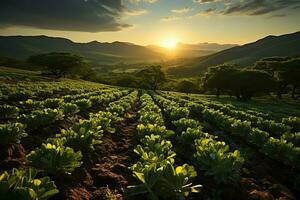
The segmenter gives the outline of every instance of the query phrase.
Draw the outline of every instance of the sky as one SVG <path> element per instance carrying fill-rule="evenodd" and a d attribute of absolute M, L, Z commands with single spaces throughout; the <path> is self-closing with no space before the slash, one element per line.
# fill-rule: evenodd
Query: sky
<path fill-rule="evenodd" d="M 68 38 L 76 42 L 87 42 L 96 40 L 100 42 L 109 42 L 118 41 L 129 42 L 142 45 L 148 45 L 153 44 L 162 45 L 170 43 L 179 42 L 192 44 L 204 42 L 226 44 L 243 44 L 251 42 L 269 35 L 278 35 L 300 31 L 300 0 L 0 0 L 0 35 L 44 35 Z"/>

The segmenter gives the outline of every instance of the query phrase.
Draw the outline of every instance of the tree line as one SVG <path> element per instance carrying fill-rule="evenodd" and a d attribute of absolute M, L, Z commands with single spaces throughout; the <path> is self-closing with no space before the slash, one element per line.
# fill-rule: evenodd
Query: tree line
<path fill-rule="evenodd" d="M 202 78 L 202 86 L 205 91 L 213 92 L 218 96 L 222 94 L 227 94 L 235 97 L 240 100 L 249 100 L 256 95 L 276 94 L 278 98 L 282 98 L 283 93 L 284 94 L 290 93 L 293 99 L 298 99 L 300 96 L 300 58 L 284 57 L 269 57 L 257 61 L 254 66 L 246 68 L 241 68 L 240 66 L 232 64 L 225 64 L 209 68 Z"/>
<path fill-rule="evenodd" d="M 290 94 L 293 99 L 298 99 L 300 96 L 300 57 L 274 57 L 264 58 L 258 61 L 251 67 L 243 68 L 235 64 L 225 64 L 208 68 L 208 70 L 203 76 L 198 79 L 188 79 L 172 80 L 166 75 L 161 66 L 148 66 L 134 72 L 119 74 L 111 73 L 105 76 L 98 73 L 85 62 L 83 57 L 68 53 L 59 53 L 56 52 L 31 56 L 26 62 L 43 70 L 43 74 L 57 78 L 68 76 L 69 77 L 77 77 L 86 80 L 121 86 L 154 90 L 160 89 L 165 90 L 170 90 L 188 93 L 213 93 L 219 96 L 223 94 L 234 96 L 238 99 L 243 101 L 250 100 L 252 97 L 262 95 L 277 95 L 278 98 L 282 98 L 284 94 Z M 0 60 L 4 63 L 18 64 L 21 62 L 5 58 Z"/>

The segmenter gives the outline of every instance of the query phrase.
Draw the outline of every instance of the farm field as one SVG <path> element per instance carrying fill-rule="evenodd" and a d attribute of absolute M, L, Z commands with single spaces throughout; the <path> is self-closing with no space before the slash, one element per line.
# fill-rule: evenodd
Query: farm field
<path fill-rule="evenodd" d="M 247 102 L 236 101 L 226 97 L 215 98 L 211 96 L 161 91 L 154 91 L 117 87 L 85 81 L 65 79 L 54 80 L 42 77 L 35 73 L 24 70 L 14 70 L 0 67 L 0 199 L 148 199 L 276 199 L 285 200 L 300 199 L 300 104 L 292 100 L 271 100 L 267 97 Z"/>

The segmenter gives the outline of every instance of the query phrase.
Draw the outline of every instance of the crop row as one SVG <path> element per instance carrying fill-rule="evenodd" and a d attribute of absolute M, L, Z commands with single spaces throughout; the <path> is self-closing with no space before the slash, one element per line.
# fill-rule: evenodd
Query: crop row
<path fill-rule="evenodd" d="M 185 102 L 186 107 L 188 107 L 191 112 L 194 116 L 202 117 L 206 121 L 225 132 L 244 139 L 248 143 L 256 146 L 260 152 L 268 156 L 294 168 L 299 168 L 300 164 L 300 148 L 293 145 L 293 143 L 289 142 L 282 138 L 278 139 L 270 136 L 268 132 L 260 130 L 259 128 L 252 127 L 250 121 L 244 121 L 234 117 L 229 116 L 218 110 L 215 110 L 193 102 Z"/>
<path fill-rule="evenodd" d="M 229 151 L 229 147 L 226 143 L 221 141 L 217 141 L 215 137 L 207 133 L 204 133 L 201 126 L 198 121 L 193 119 L 189 118 L 190 112 L 188 108 L 182 107 L 175 102 L 167 99 L 159 95 L 154 94 L 154 98 L 162 107 L 168 118 L 171 122 L 176 128 L 177 136 L 180 141 L 187 145 L 192 145 L 192 149 L 194 153 L 192 161 L 197 166 L 199 170 L 203 172 L 205 176 L 211 177 L 218 183 L 234 183 L 238 181 L 240 176 L 240 171 L 244 162 L 244 158 L 240 154 L 238 150 L 231 152 Z"/>
<path fill-rule="evenodd" d="M 185 164 L 184 165 L 175 167 L 175 159 L 176 155 L 172 148 L 173 148 L 172 143 L 167 139 L 174 135 L 174 132 L 166 129 L 160 108 L 154 103 L 150 95 L 145 93 L 141 97 L 141 101 L 142 103 L 140 107 L 138 124 L 137 128 L 140 139 L 140 144 L 135 147 L 134 152 L 139 156 L 139 160 L 131 168 L 135 177 L 142 183 L 139 185 L 129 186 L 126 192 L 130 195 L 148 195 L 150 199 L 154 200 L 163 199 L 184 199 L 192 192 L 198 192 L 201 185 L 192 185 L 190 179 L 196 176 L 196 172 L 193 166 Z"/>
<path fill-rule="evenodd" d="M 242 111 L 235 107 L 231 105 L 224 105 L 219 103 L 206 101 L 202 100 L 198 100 L 197 103 L 203 106 L 203 108 L 209 108 L 223 112 L 226 115 L 245 121 L 249 121 L 253 127 L 256 127 L 271 134 L 275 137 L 279 137 L 286 133 L 300 132 L 300 118 L 296 117 L 282 118 L 281 122 L 277 122 L 274 120 L 266 119 L 266 117 L 258 115 L 261 113 L 253 111 L 252 114 L 250 114 L 244 111 Z M 183 105 L 190 101 L 176 97 L 178 96 L 167 95 L 166 97 L 173 99 L 178 102 L 182 103 Z M 194 102 L 196 101 L 191 101 Z"/>
<path fill-rule="evenodd" d="M 108 103 L 117 99 L 124 95 L 128 94 L 128 91 L 126 90 L 121 91 L 116 89 L 109 89 L 97 93 L 80 95 L 68 96 L 68 98 L 53 98 L 40 101 L 29 100 L 22 102 L 23 106 L 21 109 L 25 113 L 30 113 L 20 115 L 21 112 L 19 107 L 7 105 L 5 104 L 0 106 L 1 119 L 15 119 L 19 114 L 18 120 L 27 124 L 34 125 L 30 127 L 40 128 L 39 120 L 42 124 L 41 125 L 52 123 L 53 121 L 62 119 L 63 116 L 71 116 L 79 112 L 84 112 L 91 107 L 95 107 L 107 105 Z"/>
<path fill-rule="evenodd" d="M 0 101 L 25 101 L 28 99 L 41 99 L 48 98 L 56 96 L 57 97 L 68 94 L 72 95 L 77 94 L 81 94 L 94 91 L 99 89 L 103 89 L 108 88 L 107 86 L 91 83 L 89 82 L 79 83 L 72 81 L 68 81 L 61 81 L 53 83 L 54 82 L 34 82 L 30 83 L 26 82 L 22 82 L 11 84 L 5 83 L 1 84 L 0 89 Z"/>
<path fill-rule="evenodd" d="M 100 144 L 104 132 L 108 132 L 113 133 L 115 124 L 120 121 L 125 112 L 131 108 L 131 106 L 137 97 L 137 91 L 135 91 L 115 102 L 111 102 L 106 109 L 108 111 L 101 111 L 95 114 L 90 114 L 90 118 L 87 120 L 81 120 L 70 128 L 66 130 L 61 130 L 61 133 L 49 139 L 38 148 L 27 155 L 26 164 L 31 168 L 17 170 L 16 168 L 9 172 L 4 172 L 0 177 L 0 192 L 4 197 L 16 199 L 47 199 L 58 192 L 54 183 L 47 177 L 31 180 L 35 177 L 37 170 L 42 170 L 44 174 L 54 177 L 65 176 L 74 172 L 74 170 L 82 165 L 82 160 L 88 160 L 89 156 L 95 149 L 95 145 Z M 23 125 L 16 123 L 14 127 L 0 126 L 0 137 L 15 134 L 14 140 L 2 140 L 1 141 L 6 141 L 6 145 L 13 143 L 18 143 L 22 137 L 26 137 Z"/>

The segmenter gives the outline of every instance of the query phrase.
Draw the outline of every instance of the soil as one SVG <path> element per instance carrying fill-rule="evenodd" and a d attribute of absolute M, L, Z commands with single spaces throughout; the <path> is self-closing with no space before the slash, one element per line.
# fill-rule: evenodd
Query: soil
<path fill-rule="evenodd" d="M 60 191 L 60 194 L 51 199 L 69 199 L 73 200 L 90 199 L 124 199 L 124 190 L 128 185 L 136 182 L 129 167 L 134 163 L 136 158 L 132 149 L 137 145 L 138 142 L 135 136 L 137 123 L 135 118 L 137 114 L 138 105 L 136 103 L 130 112 L 126 113 L 125 118 L 121 123 L 116 126 L 116 133 L 104 133 L 101 144 L 95 147 L 95 153 L 91 158 L 92 162 L 77 169 L 73 172 L 73 176 L 66 176 L 52 177 Z"/>
<path fill-rule="evenodd" d="M 239 183 L 235 185 L 228 185 L 218 184 L 209 177 L 203 175 L 203 172 L 196 168 L 197 174 L 196 179 L 192 180 L 193 184 L 203 184 L 202 192 L 190 196 L 191 199 L 214 199 L 237 200 L 241 199 L 258 200 L 271 200 L 275 199 L 286 200 L 294 200 L 299 198 L 299 192 L 292 188 L 291 181 L 293 175 L 299 173 L 284 165 L 263 155 L 254 148 L 246 144 L 245 142 L 238 138 L 233 138 L 228 134 L 222 132 L 221 134 L 215 134 L 217 133 L 212 126 L 207 130 L 203 130 L 213 135 L 218 135 L 219 139 L 226 142 L 232 149 L 247 149 L 247 153 L 244 166 L 241 172 L 241 178 Z M 177 139 L 171 142 L 177 155 L 176 158 L 176 164 L 181 165 L 185 163 L 193 164 L 193 150 L 192 145 L 183 144 Z M 163 113 L 166 127 L 171 130 L 176 130 L 166 113 Z M 200 118 L 194 117 L 201 122 L 204 121 Z M 163 112 L 162 106 L 161 108 Z"/>

